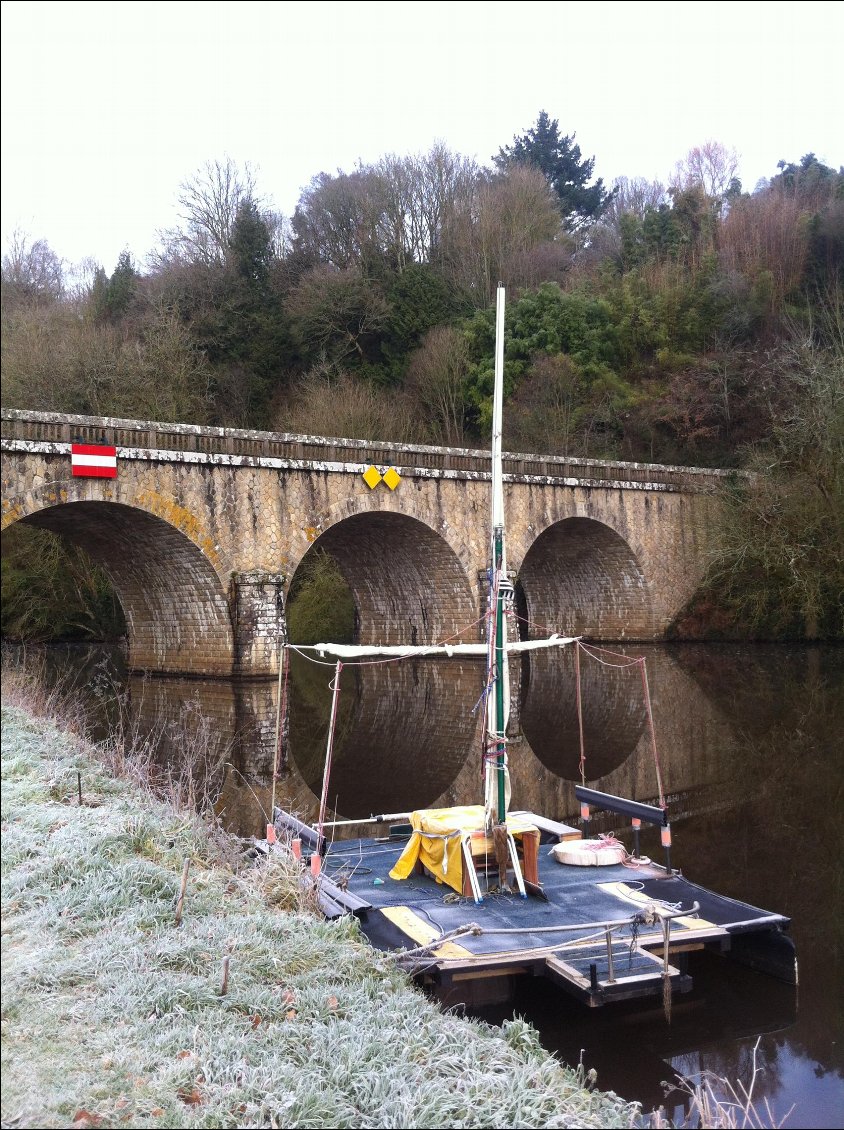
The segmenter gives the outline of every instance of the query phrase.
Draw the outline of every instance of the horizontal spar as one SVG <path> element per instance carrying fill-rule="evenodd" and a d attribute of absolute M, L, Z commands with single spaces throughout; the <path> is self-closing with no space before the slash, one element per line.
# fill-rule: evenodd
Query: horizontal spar
<path fill-rule="evenodd" d="M 330 643 L 321 643 L 313 645 L 285 644 L 286 648 L 298 652 L 314 652 L 322 657 L 329 656 L 341 659 L 353 659 L 370 657 L 397 658 L 407 658 L 433 656 L 486 658 L 489 646 L 485 643 L 406 646 L 396 645 L 345 645 Z M 576 642 L 581 637 L 565 637 L 553 635 L 547 639 L 515 642 L 506 644 L 508 655 L 550 647 L 563 647 Z"/>

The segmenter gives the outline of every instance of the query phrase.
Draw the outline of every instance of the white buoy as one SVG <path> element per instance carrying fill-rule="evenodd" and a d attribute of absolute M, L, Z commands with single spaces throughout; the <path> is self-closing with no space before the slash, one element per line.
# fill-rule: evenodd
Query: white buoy
<path fill-rule="evenodd" d="M 622 863 L 626 857 L 627 853 L 623 845 L 617 841 L 605 839 L 568 840 L 554 846 L 551 853 L 558 862 L 570 865 L 583 866 L 604 866 Z"/>

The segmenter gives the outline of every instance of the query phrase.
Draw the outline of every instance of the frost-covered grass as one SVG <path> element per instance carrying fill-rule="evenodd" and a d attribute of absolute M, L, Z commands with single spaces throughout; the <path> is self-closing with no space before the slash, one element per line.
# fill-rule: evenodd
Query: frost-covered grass
<path fill-rule="evenodd" d="M 499 1030 L 440 1011 L 361 938 L 352 920 L 328 923 L 301 909 L 278 909 L 296 903 L 298 883 L 288 859 L 239 871 L 219 831 L 108 771 L 82 739 L 17 706 L 3 708 L 2 780 L 3 914 L 2 1123 L 15 1126 L 250 1127 L 609 1127 L 635 1124 L 638 1107 L 583 1087 L 583 1075 L 560 1064 L 542 1049 L 532 1028 L 517 1019 Z M 185 858 L 192 860 L 181 926 L 175 926 L 174 910 Z M 224 958 L 229 958 L 228 992 L 221 995 Z M 83 805 L 78 804 L 78 773 L 83 780 Z"/>

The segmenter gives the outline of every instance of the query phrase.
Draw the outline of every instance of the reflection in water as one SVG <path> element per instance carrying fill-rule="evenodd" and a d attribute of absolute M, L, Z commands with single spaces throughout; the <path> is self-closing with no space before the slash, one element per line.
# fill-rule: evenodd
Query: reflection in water
<path fill-rule="evenodd" d="M 579 780 L 580 743 L 577 705 L 574 648 L 529 652 L 523 657 L 521 724 L 525 737 L 537 758 L 557 776 L 572 781 Z M 581 692 L 584 746 L 587 755 L 588 779 L 595 780 L 606 776 L 634 753 L 644 728 L 646 717 L 639 669 L 604 666 L 584 654 L 581 658 Z"/>
<path fill-rule="evenodd" d="M 678 1072 L 690 1077 L 706 1069 L 726 1079 L 750 1081 L 753 1069 L 752 1056 L 756 1038 L 763 1033 L 766 1037 L 759 1049 L 758 1067 L 767 1068 L 767 1083 L 771 1083 L 786 1031 L 796 1022 L 797 996 L 794 988 L 720 958 L 704 954 L 693 966 L 694 992 L 673 999 L 671 1024 L 666 1024 L 660 1001 L 637 1001 L 613 1007 L 611 1015 L 605 1010 L 586 1010 L 571 998 L 550 994 L 541 981 L 523 981 L 515 1007 L 520 1015 L 527 1015 L 539 1032 L 544 1046 L 559 1053 L 563 1062 L 578 1063 L 582 1053 L 585 1065 L 597 1070 L 599 1085 L 641 1102 L 646 1111 L 665 1105 L 676 1126 L 682 1124 L 682 1095 L 664 1096 L 663 1081 L 674 1082 Z M 498 1024 L 514 1012 L 512 1006 L 482 1009 L 482 1018 Z M 789 1121 L 787 1125 L 808 1125 Z"/>
<path fill-rule="evenodd" d="M 387 812 L 399 812 L 429 806 L 451 785 L 473 749 L 480 750 L 480 711 L 472 714 L 472 705 L 479 695 L 479 664 L 421 659 L 403 663 L 344 667 L 341 678 L 341 693 L 328 802 L 335 811 L 349 818 Z M 315 796 L 321 792 L 329 715 L 331 667 L 317 667 L 295 656 L 291 664 L 290 757 Z"/>
<path fill-rule="evenodd" d="M 844 1126 L 844 1035 L 840 1002 L 844 946 L 842 812 L 844 797 L 844 649 L 827 647 L 656 645 L 635 649 L 646 656 L 661 763 L 675 834 L 672 862 L 688 875 L 715 889 L 791 916 L 800 965 L 799 1010 L 794 990 L 708 955 L 692 969 L 696 987 L 691 995 L 675 1002 L 669 1028 L 658 1006 L 589 1011 L 528 981 L 515 1008 L 539 1026 L 545 1043 L 575 1063 L 585 1047 L 585 1063 L 599 1069 L 599 1084 L 652 1107 L 663 1099 L 659 1084 L 679 1070 L 705 1069 L 748 1080 L 754 1042 L 760 1033 L 758 1097 L 770 1099 L 780 1120 L 797 1103 L 789 1128 Z M 478 664 L 430 661 L 344 670 L 340 725 L 329 801 L 343 817 L 478 800 L 479 766 L 481 669 Z M 139 727 L 185 737 L 185 717 L 198 728 L 198 709 L 211 720 L 210 761 L 224 776 L 219 806 L 229 827 L 241 835 L 260 834 L 269 811 L 275 742 L 276 683 L 132 678 L 128 686 Z M 509 752 L 515 804 L 572 822 L 578 809 L 573 794 L 579 752 L 569 656 L 532 659 L 521 698 L 522 740 L 516 735 Z M 608 792 L 651 801 L 658 793 L 637 677 L 583 663 L 587 780 Z M 290 743 L 276 793 L 278 801 L 311 818 L 321 785 L 332 669 L 297 666 L 292 670 Z M 82 678 L 106 700 L 102 671 L 95 663 Z"/>

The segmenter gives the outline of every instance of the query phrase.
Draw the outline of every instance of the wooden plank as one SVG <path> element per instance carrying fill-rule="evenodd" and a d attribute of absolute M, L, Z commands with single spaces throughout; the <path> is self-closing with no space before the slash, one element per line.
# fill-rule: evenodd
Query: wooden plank
<path fill-rule="evenodd" d="M 592 986 L 591 978 L 587 975 L 590 965 L 603 966 L 606 975 L 606 954 L 592 962 L 588 955 L 580 958 L 577 965 L 565 960 L 556 953 L 546 957 L 546 969 L 555 981 L 581 999 L 593 1006 L 615 1001 L 656 994 L 661 991 L 663 982 L 663 964 L 661 959 L 637 947 L 634 953 L 640 967 L 636 972 L 621 973 L 611 981 L 605 976 L 598 976 L 596 988 Z M 676 967 L 669 965 L 668 971 L 673 991 L 685 991 L 691 987 L 691 979 L 682 974 Z M 578 968 L 578 964 L 585 966 L 586 974 Z M 624 964 L 625 958 L 619 957 L 618 964 Z"/>
<path fill-rule="evenodd" d="M 418 945 L 429 945 L 434 942 L 441 936 L 439 931 L 413 911 L 409 906 L 379 908 L 382 914 Z M 433 956 L 441 958 L 465 958 L 470 956 L 470 952 L 455 942 L 444 942 L 431 951 Z"/>
<path fill-rule="evenodd" d="M 581 830 L 557 821 L 552 820 L 534 813 L 525 811 L 515 811 L 509 814 L 530 822 L 542 831 L 558 836 L 559 841 L 579 839 L 583 838 Z"/>
<path fill-rule="evenodd" d="M 438 969 L 456 978 L 468 971 L 478 970 L 482 971 L 489 970 L 498 975 L 498 971 L 516 962 L 519 971 L 526 972 L 544 965 L 544 955 L 531 956 L 530 954 L 521 954 L 516 959 L 512 952 L 503 951 L 475 954 L 464 950 L 465 958 L 456 957 L 438 962 Z"/>
<path fill-rule="evenodd" d="M 493 967 L 469 971 L 449 973 L 449 980 L 454 983 L 478 980 L 484 980 L 507 975 L 523 975 L 528 972 L 524 965 L 497 965 Z"/>

